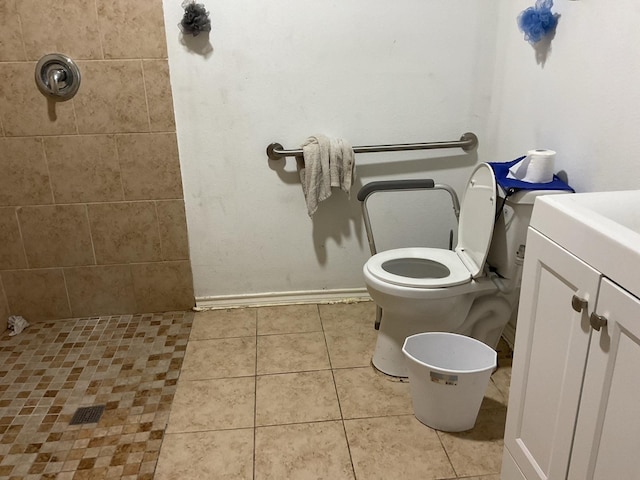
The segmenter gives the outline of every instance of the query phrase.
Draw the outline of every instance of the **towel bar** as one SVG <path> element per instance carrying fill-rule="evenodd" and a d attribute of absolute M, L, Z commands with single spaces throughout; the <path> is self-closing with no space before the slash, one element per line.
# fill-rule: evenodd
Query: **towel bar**
<path fill-rule="evenodd" d="M 400 151 L 454 148 L 462 148 L 466 153 L 475 150 L 478 144 L 478 138 L 473 132 L 467 132 L 462 135 L 459 141 L 447 141 L 423 143 L 395 144 L 389 145 L 353 146 L 354 153 L 370 153 Z M 277 143 L 272 143 L 266 148 L 267 155 L 270 160 L 278 160 L 290 156 L 303 157 L 303 149 L 285 150 L 281 144 Z"/>

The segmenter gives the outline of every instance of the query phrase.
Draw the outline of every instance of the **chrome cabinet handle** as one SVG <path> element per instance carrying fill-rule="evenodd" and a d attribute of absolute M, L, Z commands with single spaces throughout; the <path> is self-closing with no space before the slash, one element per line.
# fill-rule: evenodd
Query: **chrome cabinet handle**
<path fill-rule="evenodd" d="M 608 321 L 604 316 L 599 315 L 594 312 L 590 315 L 590 323 L 592 328 L 597 331 L 600 331 L 601 327 L 605 327 L 607 325 Z"/>
<path fill-rule="evenodd" d="M 588 303 L 589 302 L 585 299 L 577 296 L 578 295 L 572 295 L 571 305 L 574 310 L 575 311 L 579 313 L 587 309 Z"/>

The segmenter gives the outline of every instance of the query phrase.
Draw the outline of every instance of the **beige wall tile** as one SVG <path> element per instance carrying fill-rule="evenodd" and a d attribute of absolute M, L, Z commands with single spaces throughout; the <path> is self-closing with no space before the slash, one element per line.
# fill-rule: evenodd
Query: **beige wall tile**
<path fill-rule="evenodd" d="M 0 208 L 0 270 L 11 269 L 16 269 L 27 268 L 26 260 L 20 232 L 16 215 L 16 208 Z"/>
<path fill-rule="evenodd" d="M 34 81 L 35 62 L 23 63 L 15 63 L 5 62 L 0 70 L 0 112 L 6 136 L 22 136 L 68 134 L 77 133 L 72 102 L 53 102 L 47 99 L 38 89 Z"/>
<path fill-rule="evenodd" d="M 73 59 L 98 59 L 102 58 L 96 11 L 94 2 L 85 0 L 59 0 L 55 2 L 43 2 L 39 0 L 19 0 L 16 4 L 22 20 L 22 28 L 27 56 L 28 60 L 37 60 L 42 56 L 49 53 L 60 52 L 68 55 Z"/>
<path fill-rule="evenodd" d="M 156 201 L 156 204 L 162 247 L 162 256 L 163 260 L 181 260 L 189 258 L 189 250 L 185 210 L 183 200 Z"/>
<path fill-rule="evenodd" d="M 0 4 L 0 61 L 22 61 L 26 60 L 23 43 L 22 42 L 21 24 L 13 0 L 3 0 Z"/>
<path fill-rule="evenodd" d="M 78 131 L 82 133 L 149 132 L 149 121 L 145 95 L 141 61 L 137 60 L 128 61 L 110 61 L 78 62 L 82 73 L 82 84 L 78 93 L 73 100 L 78 122 Z"/>
<path fill-rule="evenodd" d="M 126 200 L 149 199 L 183 198 L 182 186 L 176 136 L 172 133 L 160 133 L 158 134 L 119 135 L 116 139 L 125 196 Z"/>
<path fill-rule="evenodd" d="M 131 265 L 138 312 L 154 312 L 190 309 L 195 305 L 190 262 L 186 261 L 170 262 L 146 264 L 137 264 Z"/>
<path fill-rule="evenodd" d="M 130 313 L 135 311 L 135 299 L 133 289 L 133 282 L 129 265 L 114 265 L 112 266 L 100 266 L 68 268 L 64 269 L 72 313 L 74 317 L 110 314 Z"/>
<path fill-rule="evenodd" d="M 0 334 L 4 334 L 7 329 L 8 323 L 8 317 L 10 313 L 6 297 L 2 280 L 1 275 L 0 276 Z"/>
<path fill-rule="evenodd" d="M 130 0 L 96 0 L 105 58 L 167 58 L 163 13 L 161 0 L 134 1 Z"/>
<path fill-rule="evenodd" d="M 115 203 L 93 204 L 88 205 L 88 210 L 97 264 L 106 264 L 157 261 L 161 260 L 160 238 L 154 202 L 133 202 L 131 203 Z"/>
<path fill-rule="evenodd" d="M 60 205 L 58 206 L 46 206 L 22 207 L 17 211 L 29 266 L 34 268 L 85 265 L 95 264 L 85 205 Z"/>
<path fill-rule="evenodd" d="M 0 138 L 0 189 L 0 205 L 16 205 L 49 204 L 53 201 L 41 138 L 6 138 Z"/>
<path fill-rule="evenodd" d="M 164 60 L 143 60 L 143 66 L 147 99 L 149 111 L 150 125 L 151 131 L 175 131 L 175 122 L 170 81 L 168 62 Z"/>
<path fill-rule="evenodd" d="M 45 137 L 44 143 L 51 183 L 56 203 L 97 202 L 123 200 L 123 193 L 114 137 L 109 135 L 98 136 L 79 136 Z"/>
<path fill-rule="evenodd" d="M 9 308 L 12 314 L 22 316 L 29 322 L 54 319 L 67 318 L 71 316 L 62 269 L 43 269 L 36 270 L 2 271 L 2 277 Z"/>

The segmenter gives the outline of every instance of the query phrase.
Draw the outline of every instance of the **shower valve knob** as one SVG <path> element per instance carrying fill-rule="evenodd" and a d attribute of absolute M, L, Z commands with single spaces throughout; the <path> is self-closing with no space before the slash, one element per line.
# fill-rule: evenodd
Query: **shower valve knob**
<path fill-rule="evenodd" d="M 36 84 L 41 92 L 45 95 L 59 101 L 63 101 L 71 99 L 77 92 L 79 88 L 81 79 L 80 71 L 74 61 L 67 56 L 62 54 L 50 54 L 42 57 L 36 65 L 35 74 L 35 78 Z"/>

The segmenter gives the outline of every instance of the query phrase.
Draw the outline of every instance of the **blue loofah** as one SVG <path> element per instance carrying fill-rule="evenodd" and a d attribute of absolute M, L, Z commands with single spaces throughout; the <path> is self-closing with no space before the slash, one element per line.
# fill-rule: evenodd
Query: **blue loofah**
<path fill-rule="evenodd" d="M 558 22 L 559 15 L 551 12 L 553 5 L 553 0 L 537 0 L 534 7 L 530 7 L 521 12 L 517 19 L 518 25 L 520 29 L 524 34 L 525 40 L 532 44 L 539 42 L 544 37 L 555 30 Z"/>

